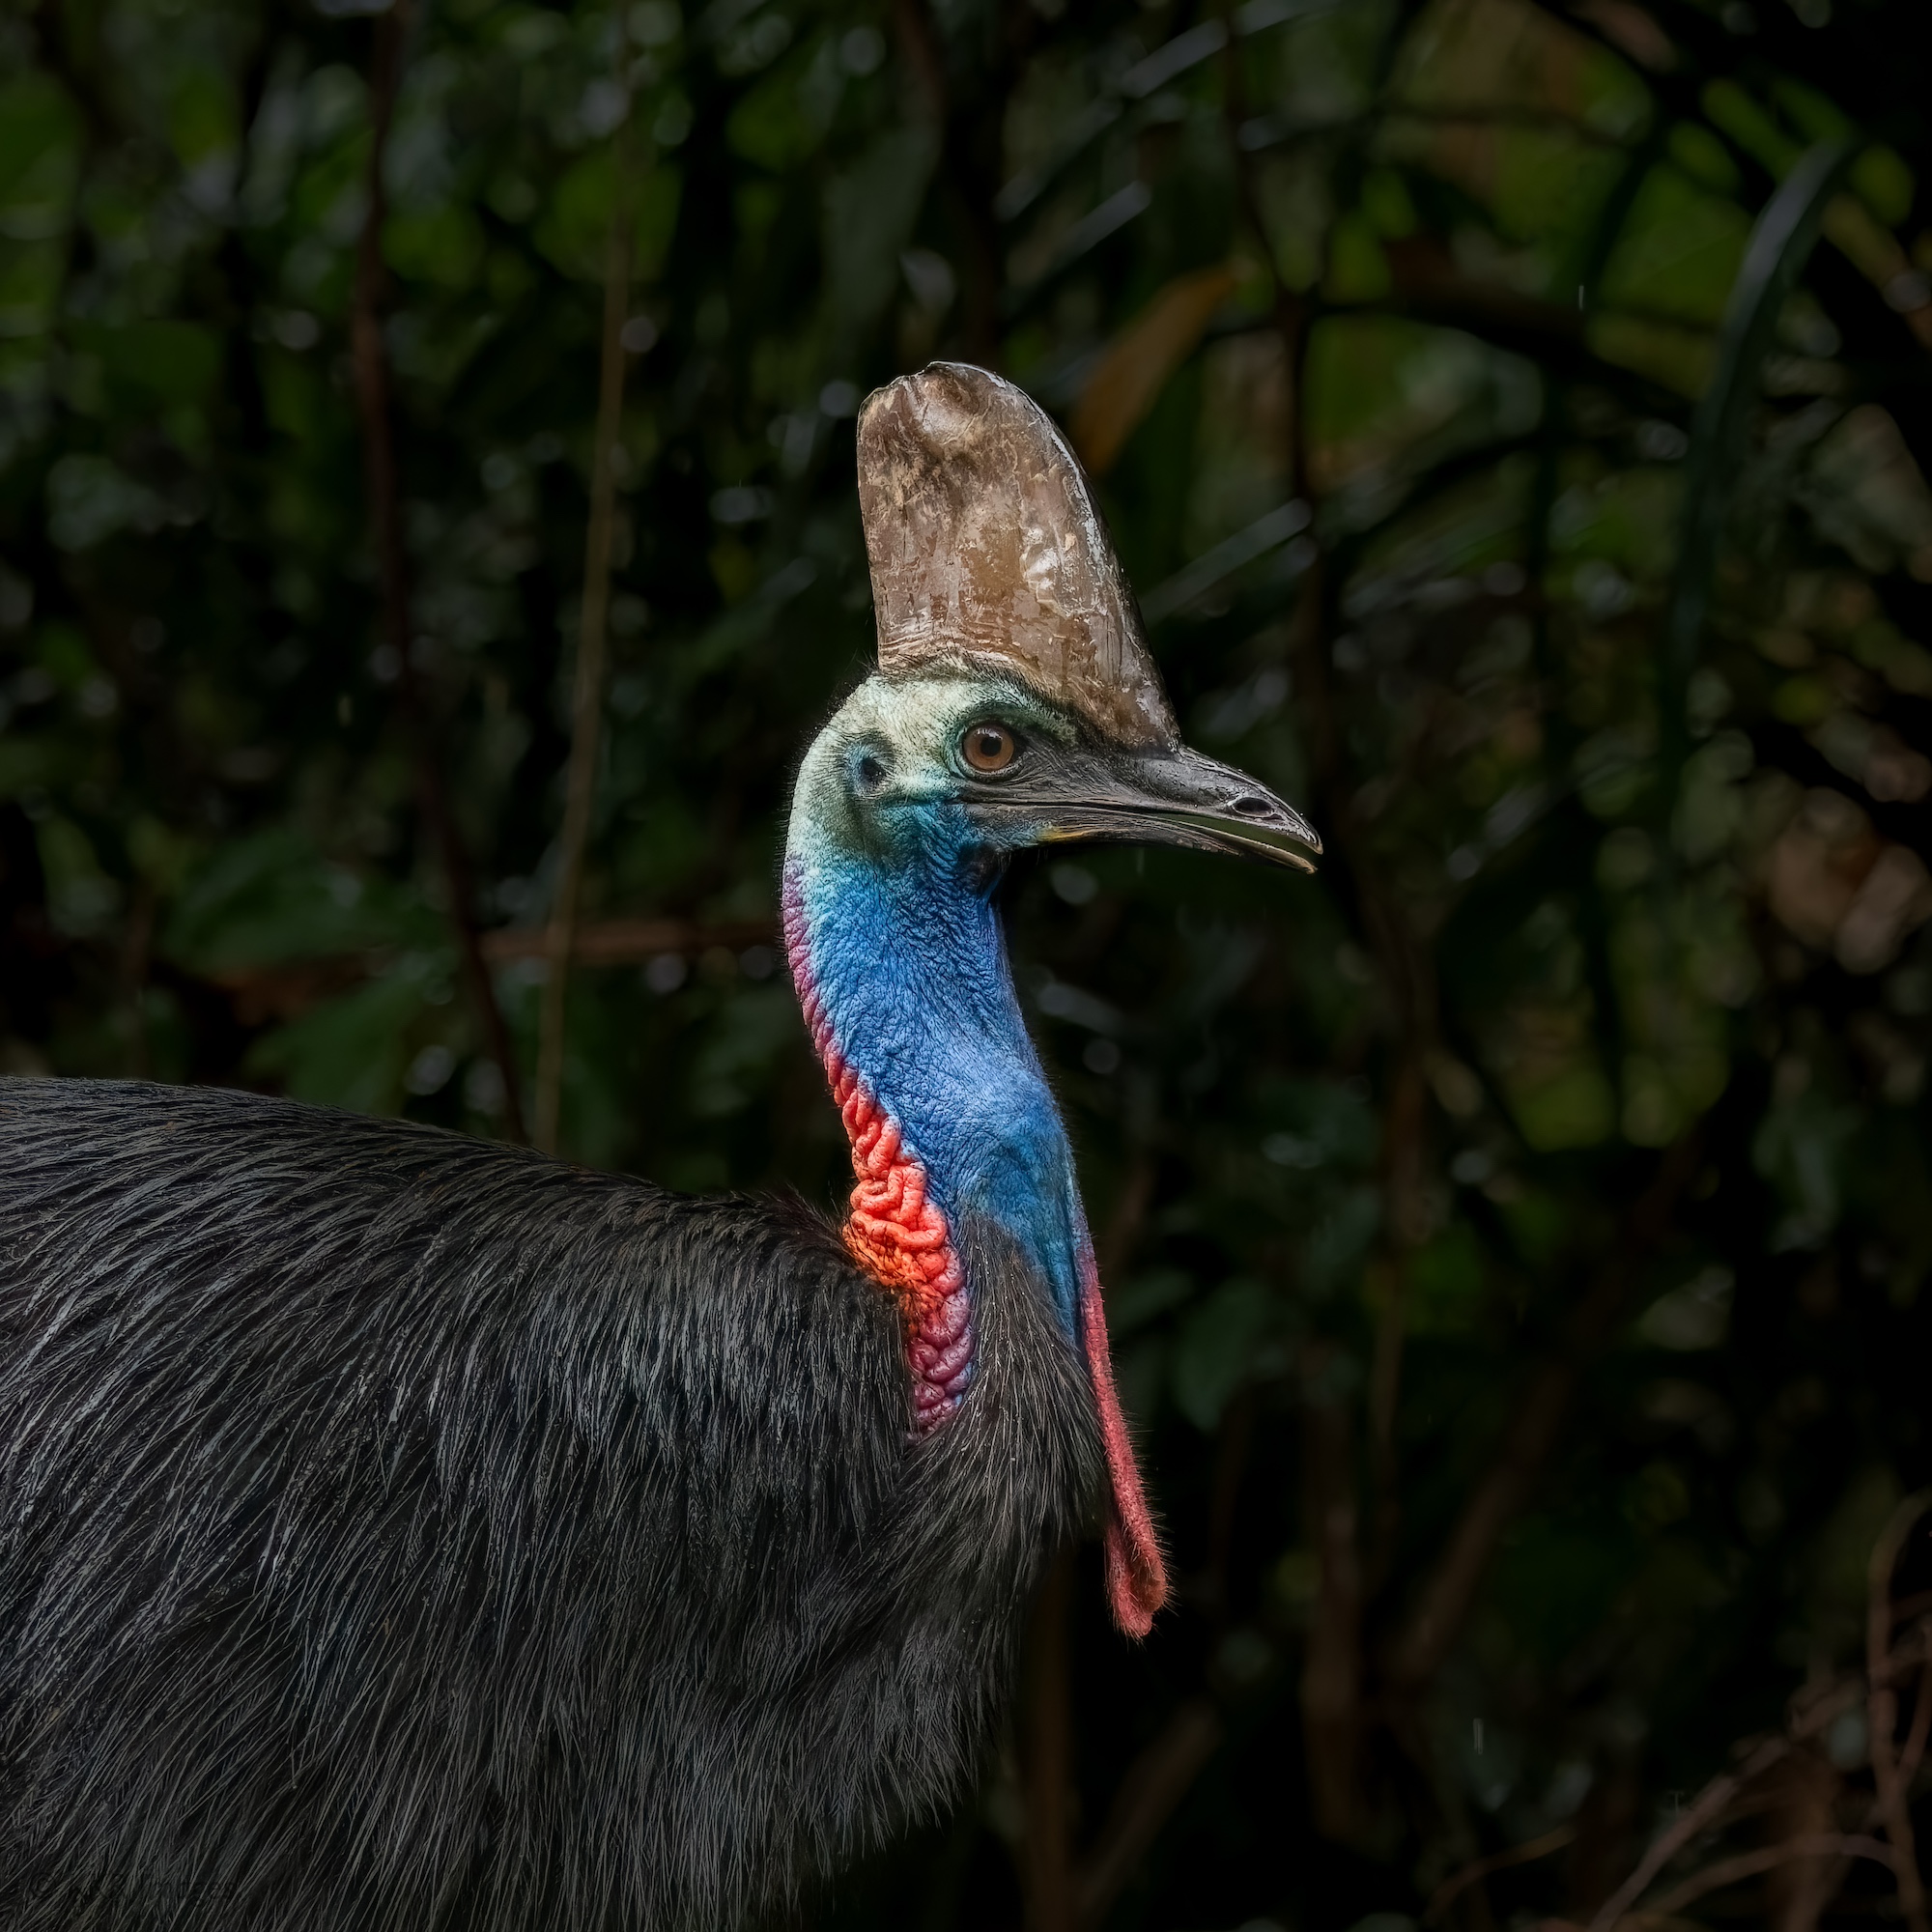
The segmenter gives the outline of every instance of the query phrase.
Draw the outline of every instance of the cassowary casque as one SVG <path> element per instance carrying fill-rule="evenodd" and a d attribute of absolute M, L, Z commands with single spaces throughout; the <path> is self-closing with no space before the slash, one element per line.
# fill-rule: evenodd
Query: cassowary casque
<path fill-rule="evenodd" d="M 235 1093 L 54 1081 L 0 1082 L 0 1925 L 8 1932 L 294 1932 L 722 1927 L 781 1902 L 799 1883 L 960 1794 L 1010 1682 L 1024 1610 L 1047 1553 L 1100 1510 L 1116 1619 L 1144 1634 L 1165 1594 L 1160 1555 L 1111 1382 L 1098 1281 L 1065 1129 L 1016 1006 L 992 896 L 1009 855 L 1050 840 L 1156 840 L 1304 864 L 1314 834 L 1263 787 L 1183 750 L 1085 482 L 1048 420 L 1019 390 L 979 370 L 941 364 L 872 396 L 860 421 L 861 490 L 879 622 L 880 665 L 818 735 L 800 769 L 782 880 L 786 944 L 805 1014 L 851 1140 L 857 1183 L 841 1228 L 771 1203 L 689 1199 L 497 1145 Z"/>

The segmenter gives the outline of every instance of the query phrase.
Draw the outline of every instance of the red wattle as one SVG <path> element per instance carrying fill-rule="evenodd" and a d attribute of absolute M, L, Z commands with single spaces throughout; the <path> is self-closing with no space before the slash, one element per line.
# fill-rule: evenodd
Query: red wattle
<path fill-rule="evenodd" d="M 1115 1389 L 1097 1268 L 1090 1252 L 1082 1255 L 1082 1329 L 1108 1468 L 1109 1492 L 1104 1546 L 1106 1589 L 1117 1627 L 1129 1637 L 1145 1637 L 1165 1602 L 1168 1590 L 1164 1559 L 1142 1488 L 1132 1444 Z"/>
<path fill-rule="evenodd" d="M 788 880 L 784 911 L 787 946 L 805 1016 L 850 1141 L 856 1180 L 844 1232 L 845 1244 L 859 1265 L 898 1298 L 904 1321 L 908 1360 L 914 1378 L 914 1425 L 923 1435 L 955 1411 L 970 1378 L 974 1350 L 970 1303 L 964 1274 L 944 1211 L 927 1197 L 927 1174 L 915 1156 L 903 1148 L 900 1125 L 879 1103 L 863 1077 L 843 1060 L 809 965 L 802 904 Z"/>

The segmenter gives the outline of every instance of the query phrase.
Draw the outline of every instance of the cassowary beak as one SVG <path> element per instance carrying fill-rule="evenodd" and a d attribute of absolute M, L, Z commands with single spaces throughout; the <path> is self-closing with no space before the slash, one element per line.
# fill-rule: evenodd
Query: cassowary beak
<path fill-rule="evenodd" d="M 962 787 L 961 800 L 980 822 L 1028 842 L 1084 841 L 1130 844 L 1170 844 L 1254 858 L 1311 872 L 1322 848 L 1318 835 L 1299 813 L 1246 774 L 1181 747 L 1172 752 L 1073 751 L 1037 743 L 1028 747 L 1008 774 L 972 781 Z"/>

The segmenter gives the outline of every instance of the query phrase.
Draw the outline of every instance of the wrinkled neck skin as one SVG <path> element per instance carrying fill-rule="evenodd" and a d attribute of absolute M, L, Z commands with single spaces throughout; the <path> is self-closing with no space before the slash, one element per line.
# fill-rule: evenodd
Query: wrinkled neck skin
<path fill-rule="evenodd" d="M 975 1375 L 975 1294 L 958 1231 L 979 1216 L 1005 1232 L 1046 1291 L 1062 1334 L 1080 1351 L 1090 1378 L 1108 1464 L 1107 1576 L 1116 1619 L 1126 1633 L 1144 1635 L 1166 1593 L 1162 1561 L 1112 1381 L 1097 1273 L 1065 1130 L 1019 1010 L 993 895 L 1002 859 L 939 785 L 921 794 L 917 781 L 862 805 L 853 795 L 849 712 L 896 700 L 867 686 L 814 743 L 800 773 L 784 867 L 784 925 L 794 981 L 850 1142 L 857 1179 L 844 1236 L 856 1262 L 898 1298 L 905 1320 L 916 1436 L 938 1431 L 969 1397 Z"/>
<path fill-rule="evenodd" d="M 854 1196 L 856 1245 L 868 1264 L 918 1300 L 926 1285 L 973 1297 L 952 1238 L 965 1215 L 983 1214 L 1007 1232 L 1048 1289 L 1064 1335 L 1078 1341 L 1082 1286 L 1093 1258 L 1067 1136 L 1018 1008 L 992 890 L 997 878 L 962 811 L 948 803 L 885 809 L 879 846 L 854 848 L 818 810 L 803 782 L 784 869 L 786 932 L 794 977 L 853 1140 L 861 1183 Z M 940 1229 L 960 1271 L 956 1285 L 935 1273 L 917 1279 L 882 1250 L 895 1244 L 879 1224 L 921 1185 L 931 1214 L 910 1216 L 912 1237 Z M 956 1406 L 972 1377 L 970 1356 L 939 1379 L 946 1401 L 921 1412 L 927 1425 Z M 863 1139 L 875 1122 L 888 1144 L 887 1163 Z M 867 1158 L 899 1171 L 896 1180 L 867 1173 Z"/>

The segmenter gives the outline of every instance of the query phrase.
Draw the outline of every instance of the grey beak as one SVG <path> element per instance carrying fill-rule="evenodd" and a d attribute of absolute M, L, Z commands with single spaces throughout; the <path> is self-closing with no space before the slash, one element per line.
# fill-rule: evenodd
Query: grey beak
<path fill-rule="evenodd" d="M 962 787 L 961 800 L 980 822 L 1040 842 L 1075 841 L 1175 845 L 1259 859 L 1309 872 L 1322 848 L 1318 835 L 1300 814 L 1246 774 L 1185 749 L 1138 753 L 1076 751 L 1036 746 L 1010 779 L 977 779 Z"/>

